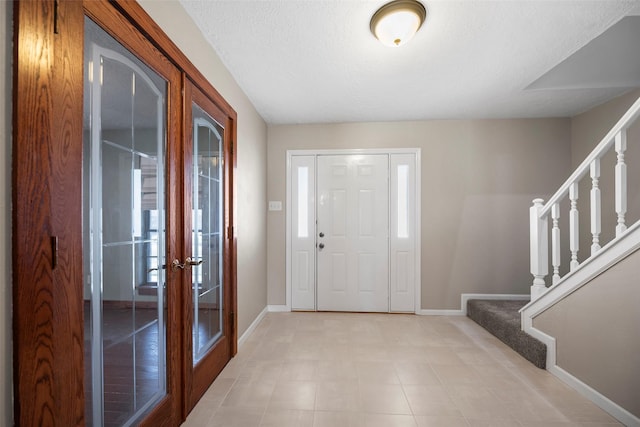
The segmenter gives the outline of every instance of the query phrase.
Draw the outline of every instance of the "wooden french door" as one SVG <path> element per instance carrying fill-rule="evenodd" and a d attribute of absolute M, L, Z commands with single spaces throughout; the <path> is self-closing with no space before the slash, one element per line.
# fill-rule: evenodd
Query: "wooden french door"
<path fill-rule="evenodd" d="M 42 0 L 15 3 L 15 54 L 13 176 L 14 367 L 15 425 L 178 425 L 236 350 L 235 319 L 234 155 L 230 145 L 235 137 L 235 113 L 135 2 Z"/>
<path fill-rule="evenodd" d="M 233 347 L 232 327 L 234 323 L 232 305 L 230 225 L 231 209 L 231 160 L 232 121 L 206 94 L 188 80 L 185 87 L 185 124 L 189 124 L 185 148 L 184 200 L 185 236 L 186 247 L 192 250 L 185 267 L 191 269 L 191 285 L 184 288 L 187 315 L 185 337 L 191 336 L 184 344 L 186 412 L 190 411 L 231 358 Z"/>
<path fill-rule="evenodd" d="M 113 15 L 99 9 L 93 3 L 88 6 L 84 24 L 83 229 L 85 409 L 86 423 L 93 426 L 119 426 L 136 425 L 143 421 L 176 420 L 181 396 L 179 387 L 180 369 L 177 356 L 181 341 L 181 289 L 186 278 L 182 268 L 184 248 L 181 238 L 182 217 L 180 192 L 171 190 L 181 179 L 181 158 L 180 118 L 170 114 L 170 106 L 180 104 L 181 72 L 132 28 L 118 25 L 112 20 Z M 127 48 L 122 43 L 127 40 L 139 40 Z"/>

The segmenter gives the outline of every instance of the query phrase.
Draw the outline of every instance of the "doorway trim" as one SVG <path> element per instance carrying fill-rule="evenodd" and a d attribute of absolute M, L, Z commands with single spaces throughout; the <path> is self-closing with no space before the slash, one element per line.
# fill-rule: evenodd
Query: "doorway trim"
<path fill-rule="evenodd" d="M 421 205 L 421 148 L 383 148 L 379 149 L 329 149 L 307 150 L 286 150 L 286 191 L 285 214 L 285 275 L 286 289 L 284 306 L 270 306 L 270 311 L 292 311 L 292 233 L 291 229 L 292 223 L 292 156 L 345 155 L 363 155 L 382 154 L 386 155 L 399 154 L 411 154 L 415 156 L 416 163 L 415 168 L 415 226 L 416 246 L 415 250 L 414 309 L 414 314 L 420 314 L 421 310 Z M 314 279 L 314 287 L 318 285 Z"/>

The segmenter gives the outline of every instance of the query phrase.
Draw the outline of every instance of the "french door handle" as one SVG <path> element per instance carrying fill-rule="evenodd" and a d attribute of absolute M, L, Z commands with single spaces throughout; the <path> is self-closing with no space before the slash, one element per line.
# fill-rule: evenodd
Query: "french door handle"
<path fill-rule="evenodd" d="M 184 264 L 180 264 L 180 262 L 176 259 L 174 259 L 170 266 L 172 271 L 176 271 L 179 269 L 184 269 Z M 159 271 L 159 268 L 154 267 L 147 270 L 147 273 L 150 273 L 154 271 Z M 164 263 L 160 268 L 162 269 L 166 269 L 167 267 Z"/>
<path fill-rule="evenodd" d="M 181 264 L 178 259 L 174 259 L 171 264 L 171 270 L 175 272 L 176 271 L 179 269 L 185 270 L 185 264 Z"/>
<path fill-rule="evenodd" d="M 204 262 L 201 258 L 201 260 L 196 260 L 195 258 L 189 257 L 187 259 L 186 257 L 185 263 L 184 265 L 188 267 L 192 266 L 196 266 L 200 265 Z"/>

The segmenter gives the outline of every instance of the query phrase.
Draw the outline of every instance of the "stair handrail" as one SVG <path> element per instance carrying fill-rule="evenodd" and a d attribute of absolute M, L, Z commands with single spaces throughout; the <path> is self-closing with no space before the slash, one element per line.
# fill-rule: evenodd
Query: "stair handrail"
<path fill-rule="evenodd" d="M 577 208 L 578 192 L 578 183 L 590 172 L 592 180 L 591 199 L 591 230 L 593 237 L 591 249 L 592 256 L 600 249 L 599 240 L 601 216 L 600 190 L 598 184 L 600 173 L 600 158 L 614 146 L 617 153 L 617 162 L 615 168 L 615 202 L 618 219 L 615 238 L 619 238 L 626 230 L 625 220 L 627 196 L 626 191 L 626 165 L 623 160 L 626 149 L 626 131 L 640 116 L 640 96 L 621 118 L 602 139 L 596 147 L 574 171 L 546 203 L 540 198 L 533 199 L 533 205 L 530 209 L 530 238 L 531 272 L 534 278 L 531 288 L 531 301 L 535 300 L 547 290 L 544 278 L 547 276 L 549 270 L 548 249 L 548 220 L 550 215 L 553 223 L 552 234 L 552 262 L 553 270 L 552 287 L 560 280 L 559 270 L 560 264 L 560 233 L 558 224 L 560 211 L 559 204 L 568 195 L 571 201 L 570 219 L 570 249 L 572 257 L 569 271 L 574 271 L 579 265 L 577 258 L 579 243 L 579 216 Z"/>

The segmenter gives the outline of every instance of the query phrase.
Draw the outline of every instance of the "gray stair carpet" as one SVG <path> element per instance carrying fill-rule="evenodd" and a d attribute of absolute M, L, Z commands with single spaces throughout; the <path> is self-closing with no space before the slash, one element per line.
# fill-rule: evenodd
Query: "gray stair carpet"
<path fill-rule="evenodd" d="M 467 315 L 473 320 L 536 366 L 545 370 L 546 362 L 546 345 L 528 334 L 521 330 L 521 319 L 518 310 L 528 303 L 528 301 L 518 300 L 485 300 L 473 299 L 467 301 Z"/>

